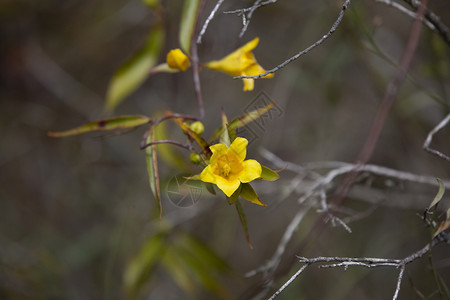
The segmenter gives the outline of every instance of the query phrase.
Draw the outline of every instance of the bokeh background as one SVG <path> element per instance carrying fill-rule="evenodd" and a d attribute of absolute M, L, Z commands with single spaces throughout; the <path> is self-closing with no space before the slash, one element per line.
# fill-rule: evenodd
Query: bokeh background
<path fill-rule="evenodd" d="M 167 191 L 168 183 L 174 175 L 199 173 L 200 169 L 188 164 L 182 166 L 160 158 L 160 166 L 164 213 L 163 221 L 155 217 L 156 206 L 149 187 L 144 152 L 138 148 L 145 129 L 139 129 L 125 135 L 103 138 L 87 135 L 58 139 L 48 137 L 46 132 L 68 129 L 106 116 L 103 111 L 108 85 L 116 70 L 142 47 L 149 31 L 160 17 L 141 1 L 3 0 L 0 6 L 0 299 L 123 299 L 127 297 L 124 275 L 132 260 L 145 269 L 145 254 L 157 249 L 161 254 L 147 270 L 135 295 L 139 299 L 250 299 L 259 293 L 264 282 L 261 274 L 246 279 L 245 273 L 264 264 L 273 254 L 287 226 L 300 208 L 295 193 L 285 198 L 285 190 L 297 175 L 287 170 L 282 172 L 280 181 L 254 185 L 266 207 L 243 203 L 254 249 L 249 249 L 236 213 L 220 193 L 213 197 L 202 191 L 195 204 L 182 207 L 173 204 Z M 277 110 L 259 126 L 253 125 L 240 133 L 251 140 L 248 155 L 271 167 L 279 167 L 261 156 L 260 149 L 267 149 L 286 161 L 302 165 L 314 161 L 354 161 L 364 142 L 388 83 L 392 77 L 409 35 L 412 19 L 389 6 L 369 0 L 353 2 L 337 32 L 319 47 L 276 73 L 273 79 L 256 81 L 254 91 L 243 93 L 241 82 L 223 74 L 202 69 L 200 75 L 206 115 L 204 121 L 207 136 L 219 126 L 221 107 L 231 119 L 266 100 L 277 102 Z M 301 266 L 294 256 L 340 256 L 401 258 L 423 247 L 430 239 L 429 230 L 420 217 L 437 192 L 437 187 L 407 183 L 369 175 L 375 189 L 385 200 L 370 204 L 371 193 L 346 199 L 344 206 L 350 216 L 368 211 L 366 216 L 350 224 L 353 234 L 328 224 L 321 234 L 305 240 L 320 214 L 311 209 L 294 235 L 275 275 L 268 294 L 275 290 Z M 408 76 L 387 121 L 370 163 L 413 173 L 446 179 L 450 177 L 450 164 L 421 150 L 427 134 L 450 110 L 450 47 L 440 36 L 425 27 Z M 284 0 L 257 10 L 243 39 L 238 38 L 242 25 L 241 17 L 221 12 L 252 5 L 252 1 L 225 1 L 210 25 L 199 48 L 200 62 L 220 58 L 258 35 L 260 42 L 254 52 L 260 64 L 268 70 L 313 43 L 329 30 L 341 7 L 341 1 L 310 1 Z M 374 269 L 319 269 L 313 266 L 281 295 L 279 299 L 389 299 L 394 293 L 398 270 L 386 268 Z M 181 73 L 152 75 L 116 109 L 113 115 L 140 114 L 155 116 L 166 109 L 185 114 L 198 115 L 191 70 Z M 429 259 L 425 258 L 407 267 L 399 299 L 440 299 Z M 165 42 L 160 61 L 170 49 L 179 47 L 178 36 L 182 1 L 163 1 Z M 433 250 L 434 269 L 449 285 L 450 263 L 448 246 L 440 246 Z M 445 24 L 450 25 L 450 3 L 444 0 L 433 0 L 429 4 Z M 432 146 L 445 153 L 450 154 L 450 128 L 437 133 Z M 166 134 L 181 141 L 185 138 L 174 125 L 168 125 Z M 216 1 L 208 1 L 200 20 L 204 21 Z M 187 162 L 189 153 L 168 147 Z M 447 195 L 439 209 L 443 210 L 450 205 Z"/>

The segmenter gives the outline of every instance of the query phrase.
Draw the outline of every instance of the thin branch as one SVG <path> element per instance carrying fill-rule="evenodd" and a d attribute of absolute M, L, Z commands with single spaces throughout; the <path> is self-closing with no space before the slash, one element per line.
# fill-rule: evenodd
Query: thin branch
<path fill-rule="evenodd" d="M 430 148 L 429 146 L 432 141 L 434 135 L 448 124 L 450 120 L 450 114 L 448 114 L 437 126 L 430 131 L 424 143 L 423 148 L 425 150 L 449 162 L 450 162 L 450 157 L 444 154 L 437 150 Z"/>
<path fill-rule="evenodd" d="M 450 45 L 450 29 L 441 21 L 440 17 L 435 14 L 435 13 L 428 9 L 426 9 L 425 14 L 426 19 L 431 22 L 434 26 L 436 30 L 435 30 L 448 45 Z M 418 1 L 414 0 L 402 0 L 407 3 L 412 7 L 418 10 L 419 6 L 419 5 Z"/>
<path fill-rule="evenodd" d="M 269 272 L 277 268 L 281 260 L 281 258 L 285 251 L 288 243 L 291 239 L 298 226 L 303 219 L 306 214 L 309 210 L 310 206 L 305 208 L 301 209 L 291 221 L 287 227 L 281 239 L 275 252 L 270 260 L 266 263 L 258 268 L 248 272 L 244 275 L 247 277 L 251 277 L 259 273 L 265 272 Z"/>
<path fill-rule="evenodd" d="M 277 296 L 288 286 L 309 266 L 315 263 L 321 263 L 320 268 L 329 268 L 342 267 L 346 269 L 351 266 L 360 266 L 368 268 L 385 267 L 391 267 L 400 268 L 393 300 L 396 300 L 399 294 L 401 283 L 406 267 L 406 265 L 422 257 L 429 252 L 431 248 L 441 243 L 450 244 L 450 232 L 442 232 L 431 241 L 431 243 L 426 244 L 423 248 L 413 253 L 402 259 L 372 258 L 361 258 L 339 257 L 316 257 L 314 258 L 298 257 L 299 261 L 304 264 L 286 283 L 269 298 L 269 300 L 273 300 Z"/>
<path fill-rule="evenodd" d="M 201 44 L 201 41 L 202 37 L 206 31 L 207 28 L 210 22 L 214 17 L 217 11 L 220 6 L 224 1 L 225 0 L 218 0 L 215 6 L 205 21 L 199 34 L 197 38 L 197 44 Z"/>
<path fill-rule="evenodd" d="M 203 120 L 204 116 L 204 111 L 203 100 L 201 90 L 200 78 L 199 73 L 199 64 L 198 49 L 195 36 L 197 35 L 193 34 L 192 38 L 191 49 L 191 58 L 193 74 L 194 87 L 198 105 L 199 111 L 199 119 Z M 206 2 L 205 0 L 202 0 L 199 5 L 199 8 L 197 14 L 197 19 L 194 31 L 196 33 L 197 31 L 198 20 Z"/>
<path fill-rule="evenodd" d="M 269 74 L 274 73 L 280 69 L 284 67 L 301 56 L 309 52 L 309 51 L 323 43 L 324 41 L 332 35 L 340 24 L 347 9 L 350 4 L 351 0 L 346 0 L 342 7 L 337 19 L 333 24 L 331 28 L 324 36 L 314 43 L 308 47 L 285 61 L 274 68 L 267 71 L 259 75 L 253 76 L 238 76 L 232 77 L 236 79 L 249 78 L 257 79 L 265 76 Z"/>
<path fill-rule="evenodd" d="M 392 7 L 409 16 L 414 19 L 415 19 L 417 14 L 396 2 L 391 0 L 376 0 L 376 2 L 382 3 Z M 436 28 L 427 18 L 425 21 L 424 19 L 424 24 L 430 29 L 434 31 Z"/>
<path fill-rule="evenodd" d="M 290 285 L 290 283 L 298 277 L 309 265 L 308 263 L 307 263 L 294 274 L 285 284 L 270 297 L 269 300 L 272 300 L 278 296 L 286 287 Z"/>
<path fill-rule="evenodd" d="M 421 31 L 423 17 L 427 6 L 428 0 L 423 0 L 420 5 L 415 19 L 412 25 L 406 47 L 400 60 L 400 64 L 396 73 L 389 83 L 384 96 L 371 127 L 370 131 L 360 152 L 357 159 L 357 165 L 352 172 L 347 175 L 343 182 L 336 191 L 333 197 L 333 203 L 337 206 L 341 205 L 348 193 L 351 187 L 355 181 L 364 164 L 366 164 L 372 156 L 380 136 L 386 120 L 397 97 L 401 85 L 402 85 L 411 62 L 417 49 Z"/>
<path fill-rule="evenodd" d="M 406 268 L 405 265 L 403 265 L 400 270 L 398 277 L 396 288 L 393 298 L 393 300 L 396 300 L 398 297 L 400 290 L 401 283 L 405 269 Z"/>
<path fill-rule="evenodd" d="M 188 144 L 183 144 L 179 142 L 172 140 L 157 140 L 143 145 L 141 146 L 141 150 L 153 145 L 162 144 L 170 144 L 184 148 L 188 150 L 193 150 L 192 146 Z"/>
<path fill-rule="evenodd" d="M 242 16 L 243 27 L 239 35 L 240 39 L 244 35 L 247 30 L 249 24 L 253 14 L 256 10 L 257 8 L 270 4 L 277 2 L 277 0 L 269 0 L 262 2 L 262 0 L 256 0 L 252 6 L 248 8 L 239 9 L 231 11 L 224 12 L 224 13 L 229 14 L 237 14 L 238 16 Z"/>

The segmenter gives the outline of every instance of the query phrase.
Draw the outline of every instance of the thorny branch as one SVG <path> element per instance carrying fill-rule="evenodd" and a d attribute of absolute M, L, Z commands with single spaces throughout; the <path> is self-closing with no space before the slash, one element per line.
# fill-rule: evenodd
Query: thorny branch
<path fill-rule="evenodd" d="M 257 79 L 265 76 L 269 74 L 274 73 L 280 69 L 284 67 L 301 56 L 307 53 L 314 48 L 321 44 L 335 32 L 337 28 L 340 24 L 347 9 L 350 4 L 351 0 L 346 0 L 342 7 L 337 19 L 333 24 L 329 31 L 317 41 L 308 47 L 285 61 L 274 68 L 267 71 L 259 75 L 253 76 L 238 76 L 232 77 L 236 79 L 249 78 Z"/>
<path fill-rule="evenodd" d="M 444 154 L 437 150 L 430 148 L 429 146 L 432 141 L 434 135 L 448 124 L 450 120 L 450 114 L 448 114 L 437 126 L 430 131 L 424 143 L 423 148 L 425 150 L 449 162 L 450 162 L 450 157 Z"/>
<path fill-rule="evenodd" d="M 402 259 L 371 258 L 360 258 L 338 257 L 317 257 L 313 258 L 299 257 L 299 261 L 304 264 L 286 283 L 269 298 L 269 300 L 273 300 L 275 298 L 288 286 L 309 266 L 315 263 L 321 263 L 320 268 L 328 268 L 343 267 L 346 269 L 351 266 L 360 266 L 368 268 L 385 267 L 392 267 L 399 268 L 400 270 L 397 281 L 395 292 L 392 299 L 397 300 L 400 290 L 401 283 L 406 266 L 410 263 L 422 257 L 431 250 L 431 248 L 441 243 L 450 244 L 450 232 L 443 232 L 438 235 L 429 243 L 419 250 Z"/>

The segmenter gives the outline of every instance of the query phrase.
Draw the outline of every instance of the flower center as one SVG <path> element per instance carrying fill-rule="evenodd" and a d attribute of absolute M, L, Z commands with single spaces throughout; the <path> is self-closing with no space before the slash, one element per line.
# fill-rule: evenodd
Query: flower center
<path fill-rule="evenodd" d="M 235 176 L 241 172 L 243 168 L 242 165 L 237 157 L 232 153 L 228 153 L 218 158 L 217 163 L 215 170 L 215 174 L 220 176 L 226 179 L 231 179 L 229 178 Z"/>
<path fill-rule="evenodd" d="M 224 177 L 228 177 L 231 170 L 231 168 L 229 164 L 227 163 L 225 163 L 222 167 L 220 171 L 221 175 Z"/>

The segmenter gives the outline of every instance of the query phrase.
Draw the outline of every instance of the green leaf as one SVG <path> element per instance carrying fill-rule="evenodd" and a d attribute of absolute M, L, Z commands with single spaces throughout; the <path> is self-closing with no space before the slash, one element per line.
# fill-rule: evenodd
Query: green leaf
<path fill-rule="evenodd" d="M 214 275 L 218 273 L 219 269 L 223 269 L 226 268 L 226 264 L 205 246 L 201 244 L 190 235 L 185 234 L 179 239 L 177 239 L 176 248 L 177 253 L 186 265 L 187 268 L 192 275 L 201 285 L 204 289 L 209 290 L 218 296 L 223 299 L 227 292 L 220 282 Z"/>
<path fill-rule="evenodd" d="M 104 119 L 90 122 L 70 130 L 59 132 L 48 132 L 48 135 L 52 137 L 64 137 L 82 134 L 84 133 L 102 131 L 117 130 L 137 127 L 151 122 L 151 119 L 145 116 L 137 115 L 133 115 L 131 116 L 121 116 L 113 118 L 108 119 Z"/>
<path fill-rule="evenodd" d="M 183 176 L 184 179 L 189 180 L 201 180 L 200 178 L 200 174 L 198 174 L 191 176 L 187 177 Z"/>
<path fill-rule="evenodd" d="M 250 249 L 253 249 L 253 247 L 250 241 L 250 239 L 247 224 L 246 217 L 242 207 L 239 201 L 236 201 L 235 204 L 236 210 L 237 208 L 238 215 L 240 219 L 243 230 L 244 230 L 245 236 L 249 245 Z"/>
<path fill-rule="evenodd" d="M 213 195 L 216 195 L 216 190 L 215 192 L 214 185 L 211 183 L 203 182 L 203 183 L 207 190 L 209 192 Z"/>
<path fill-rule="evenodd" d="M 429 210 L 437 204 L 442 198 L 444 194 L 445 190 L 442 180 L 438 178 L 436 178 L 439 184 L 439 188 L 438 192 L 435 197 L 434 199 L 428 208 L 428 210 Z"/>
<path fill-rule="evenodd" d="M 164 41 L 164 31 L 162 26 L 156 26 L 149 34 L 146 44 L 143 49 L 138 52 L 133 58 L 121 67 L 119 69 L 114 76 L 109 85 L 107 94 L 106 105 L 106 109 L 111 112 L 126 97 L 140 86 L 148 76 L 151 69 L 156 63 L 159 58 Z"/>
<path fill-rule="evenodd" d="M 230 147 L 231 143 L 230 134 L 229 136 L 229 131 L 227 130 L 228 126 L 228 120 L 226 115 L 224 111 L 222 110 L 221 114 L 222 116 L 222 126 L 221 128 L 223 129 L 220 135 L 220 143 L 224 144 L 228 147 Z"/>
<path fill-rule="evenodd" d="M 151 75 L 157 73 L 163 72 L 168 73 L 176 73 L 181 71 L 177 69 L 170 68 L 167 63 L 163 63 L 154 67 L 149 71 L 149 75 Z"/>
<path fill-rule="evenodd" d="M 239 187 L 230 197 L 226 196 L 226 198 L 228 202 L 230 205 L 235 203 L 238 199 L 241 192 L 242 187 L 242 183 Z"/>
<path fill-rule="evenodd" d="M 135 299 L 143 284 L 148 281 L 157 262 L 158 263 L 164 251 L 165 245 L 165 240 L 163 235 L 159 234 L 148 239 L 135 256 L 131 260 L 124 273 L 124 287 L 130 299 Z"/>
<path fill-rule="evenodd" d="M 152 145 L 145 148 L 146 154 L 147 167 L 147 171 L 149 176 L 149 183 L 155 200 L 159 211 L 159 217 L 162 218 L 162 209 L 160 193 L 159 176 L 158 171 L 157 154 L 156 149 L 156 145 Z M 153 142 L 155 136 L 154 127 L 149 129 L 148 134 L 146 141 L 147 144 Z"/>
<path fill-rule="evenodd" d="M 252 203 L 262 206 L 267 206 L 267 205 L 261 202 L 257 194 L 250 184 L 248 183 L 241 183 L 241 187 L 240 196 L 246 200 Z"/>
<path fill-rule="evenodd" d="M 212 153 L 210 149 L 209 150 L 209 145 L 207 141 L 200 135 L 190 129 L 186 124 L 181 121 L 181 119 L 175 119 L 177 123 L 183 131 L 186 134 L 191 138 L 197 142 L 197 143 L 201 148 L 204 153 L 208 158 L 210 157 Z"/>
<path fill-rule="evenodd" d="M 263 115 L 268 111 L 275 106 L 275 103 L 270 103 L 270 104 L 266 106 L 247 113 L 242 115 L 238 117 L 233 120 L 228 124 L 230 129 L 235 130 L 239 128 L 243 127 L 250 123 L 254 121 Z M 222 133 L 225 127 L 223 125 L 215 131 L 211 137 L 210 140 L 211 141 L 218 139 Z"/>
<path fill-rule="evenodd" d="M 446 213 L 446 220 L 450 220 L 450 208 L 449 208 Z"/>
<path fill-rule="evenodd" d="M 190 54 L 190 48 L 192 37 L 195 27 L 197 16 L 198 7 L 200 2 L 199 0 L 185 0 L 184 6 L 181 18 L 179 34 L 179 39 L 180 45 L 182 49 L 185 53 Z"/>
<path fill-rule="evenodd" d="M 179 250 L 173 247 L 174 246 L 170 246 L 165 249 L 165 253 L 162 257 L 161 263 L 167 272 L 172 275 L 173 280 L 188 294 L 193 294 L 197 291 L 195 283 L 193 280 L 192 275 L 184 260 L 180 256 Z"/>
<path fill-rule="evenodd" d="M 259 177 L 263 180 L 270 181 L 274 181 L 278 179 L 279 179 L 280 175 L 279 177 L 278 173 L 269 168 L 265 166 L 261 165 L 262 169 L 261 177 Z"/>

